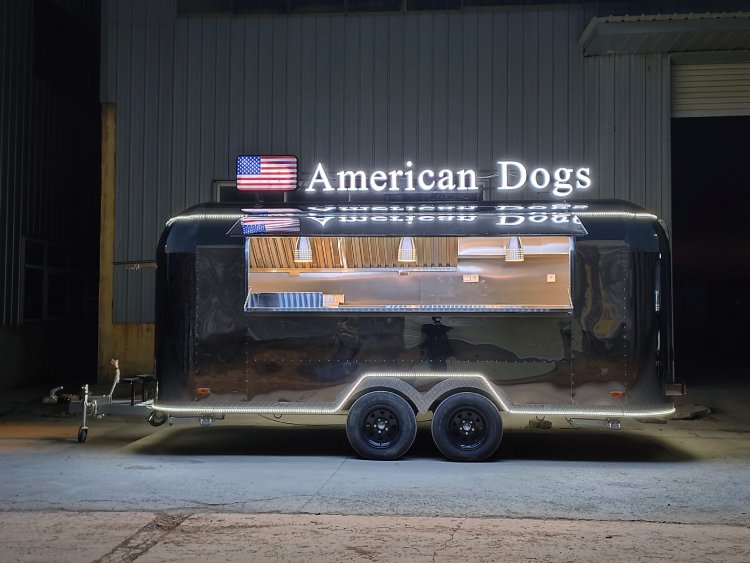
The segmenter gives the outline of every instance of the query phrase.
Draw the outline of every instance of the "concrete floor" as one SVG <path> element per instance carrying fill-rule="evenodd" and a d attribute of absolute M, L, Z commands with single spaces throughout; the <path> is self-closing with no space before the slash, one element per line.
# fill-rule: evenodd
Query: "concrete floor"
<path fill-rule="evenodd" d="M 342 429 L 328 426 L 309 427 L 310 419 L 232 418 L 206 429 L 191 425 L 153 429 L 144 422 L 113 418 L 92 422 L 87 444 L 76 443 L 77 420 L 52 407 L 22 401 L 8 407 L 0 420 L 1 513 L 0 540 L 4 561 L 184 561 L 204 559 L 209 552 L 221 560 L 296 560 L 309 555 L 325 560 L 449 560 L 460 556 L 466 560 L 613 560 L 750 561 L 750 413 L 744 408 L 750 386 L 737 384 L 730 387 L 693 389 L 686 400 L 712 406 L 711 418 L 655 424 L 625 423 L 622 432 L 567 428 L 558 420 L 551 430 L 527 429 L 525 419 L 510 419 L 500 451 L 489 463 L 457 464 L 442 460 L 424 427 L 408 456 L 397 462 L 371 462 L 354 458 Z"/>

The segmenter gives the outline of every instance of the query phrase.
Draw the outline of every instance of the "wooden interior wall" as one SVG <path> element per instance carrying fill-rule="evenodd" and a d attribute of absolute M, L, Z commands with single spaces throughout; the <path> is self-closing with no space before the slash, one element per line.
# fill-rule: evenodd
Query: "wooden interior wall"
<path fill-rule="evenodd" d="M 397 261 L 400 237 L 310 237 L 313 254 L 313 261 L 309 263 L 294 262 L 294 251 L 298 237 L 251 237 L 250 244 L 250 267 L 254 269 L 331 269 L 347 267 L 352 268 L 393 268 L 402 267 L 406 264 Z M 458 244 L 456 237 L 413 237 L 417 254 L 417 262 L 409 264 L 409 267 L 453 267 L 457 266 Z"/>

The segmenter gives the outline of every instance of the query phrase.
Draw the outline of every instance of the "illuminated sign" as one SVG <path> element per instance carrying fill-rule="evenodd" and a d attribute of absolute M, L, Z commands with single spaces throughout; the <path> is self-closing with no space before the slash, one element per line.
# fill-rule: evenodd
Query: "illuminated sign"
<path fill-rule="evenodd" d="M 400 169 L 387 171 L 375 170 L 369 174 L 361 170 L 354 171 L 350 170 L 337 172 L 334 176 L 338 187 L 334 188 L 331 179 L 322 164 L 318 163 L 306 191 L 316 191 L 320 187 L 324 192 L 337 191 L 414 192 L 418 189 L 424 191 L 439 190 L 443 191 L 450 190 L 478 190 L 476 171 L 467 169 L 456 171 L 445 169 L 438 170 L 426 169 L 418 171 L 412 169 L 414 164 L 407 160 L 405 170 Z"/>
<path fill-rule="evenodd" d="M 406 161 L 404 169 L 384 170 L 375 170 L 368 173 L 363 170 L 344 170 L 329 174 L 322 163 L 318 163 L 305 189 L 306 192 L 364 192 L 368 191 L 392 193 L 397 192 L 407 193 L 441 191 L 467 192 L 479 190 L 478 179 L 497 179 L 496 189 L 504 191 L 514 191 L 527 187 L 539 191 L 550 191 L 555 197 L 567 197 L 577 190 L 588 190 L 592 184 L 590 168 L 561 167 L 550 169 L 539 167 L 529 169 L 526 165 L 516 161 L 499 161 L 497 173 L 487 177 L 480 178 L 475 170 L 468 169 L 454 170 L 443 168 L 438 170 L 430 169 L 417 170 L 411 161 Z"/>
<path fill-rule="evenodd" d="M 296 156 L 262 155 L 242 155 L 237 157 L 236 167 L 237 171 L 236 182 L 237 189 L 241 191 L 267 191 L 271 190 L 286 191 L 297 189 L 297 173 L 298 165 Z"/>
<path fill-rule="evenodd" d="M 522 163 L 513 161 L 498 161 L 499 190 L 519 190 L 528 184 L 535 190 L 545 190 L 552 186 L 552 194 L 558 197 L 567 197 L 575 190 L 588 190 L 591 186 L 590 168 L 578 168 L 560 167 L 555 169 L 551 172 L 545 168 L 538 167 L 528 171 Z"/>

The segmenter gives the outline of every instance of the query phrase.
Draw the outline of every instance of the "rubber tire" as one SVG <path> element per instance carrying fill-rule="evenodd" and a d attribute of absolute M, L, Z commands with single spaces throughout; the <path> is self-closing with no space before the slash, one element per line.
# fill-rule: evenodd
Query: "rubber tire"
<path fill-rule="evenodd" d="M 86 428 L 81 427 L 78 432 L 77 439 L 79 443 L 85 443 L 87 439 L 87 437 L 88 429 Z"/>
<path fill-rule="evenodd" d="M 407 452 L 414 442 L 417 431 L 417 424 L 415 412 L 406 400 L 393 392 L 385 391 L 372 391 L 357 399 L 349 411 L 346 424 L 346 433 L 352 447 L 363 459 L 378 460 L 396 460 L 400 458 Z M 386 445 L 377 446 L 368 436 L 367 418 L 377 411 L 387 411 L 395 420 L 398 425 L 395 437 Z"/>
<path fill-rule="evenodd" d="M 159 411 L 152 411 L 148 417 L 148 421 L 150 425 L 154 427 L 158 427 L 162 425 L 167 422 L 168 418 L 167 414 Z"/>
<path fill-rule="evenodd" d="M 455 393 L 440 403 L 434 413 L 431 426 L 431 430 L 434 442 L 443 455 L 451 461 L 480 461 L 488 459 L 495 453 L 501 441 L 503 432 L 503 425 L 499 410 L 494 403 L 480 394 L 469 392 Z M 461 411 L 472 411 L 482 423 L 485 436 L 476 444 L 463 444 L 451 433 L 457 429 L 452 426 L 453 418 L 461 416 Z"/>

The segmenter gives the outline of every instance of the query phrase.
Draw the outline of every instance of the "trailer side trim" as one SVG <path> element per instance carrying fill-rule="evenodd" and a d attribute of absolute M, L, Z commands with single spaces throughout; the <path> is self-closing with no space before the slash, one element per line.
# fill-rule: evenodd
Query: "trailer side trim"
<path fill-rule="evenodd" d="M 152 409 L 169 414 L 338 414 L 345 412 L 353 397 L 361 390 L 379 385 L 378 379 L 385 386 L 391 386 L 390 382 L 417 379 L 430 379 L 462 383 L 474 380 L 468 386 L 485 390 L 498 407 L 509 414 L 539 416 L 581 416 L 631 418 L 663 417 L 672 414 L 675 410 L 673 405 L 664 406 L 660 405 L 616 409 L 555 407 L 544 405 L 513 403 L 502 390 L 480 373 L 460 372 L 442 374 L 430 373 L 396 372 L 390 373 L 372 372 L 363 375 L 353 383 L 349 389 L 340 395 L 337 401 L 330 403 L 257 403 L 251 406 L 197 406 L 193 403 L 186 405 L 173 404 L 169 405 L 154 404 Z M 421 395 L 422 401 L 415 401 L 418 411 L 425 412 L 438 396 L 431 390 Z"/>

